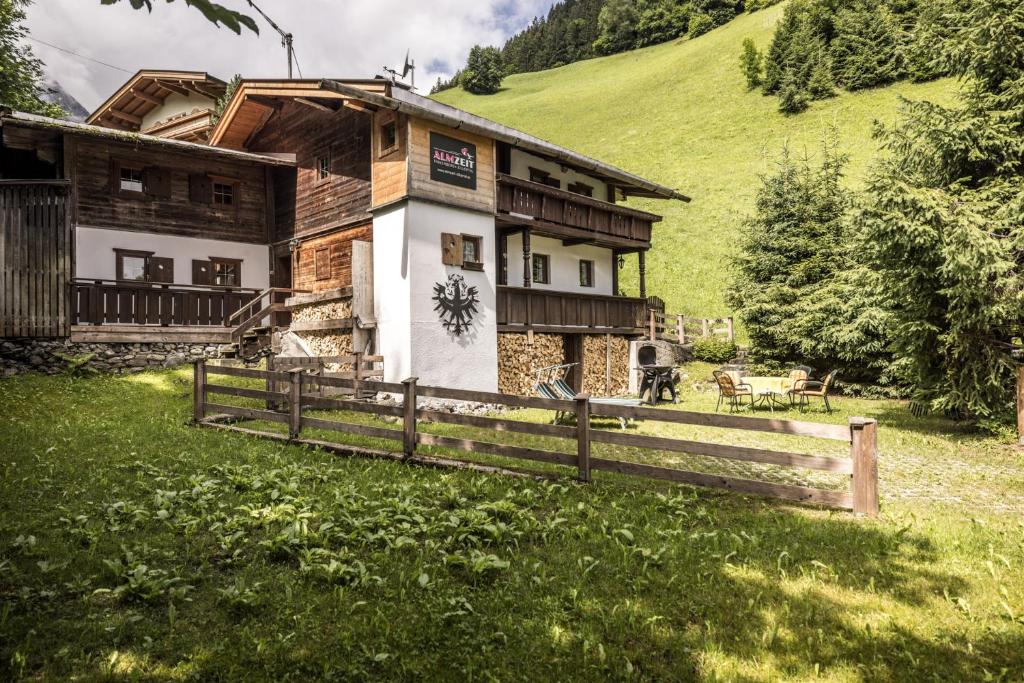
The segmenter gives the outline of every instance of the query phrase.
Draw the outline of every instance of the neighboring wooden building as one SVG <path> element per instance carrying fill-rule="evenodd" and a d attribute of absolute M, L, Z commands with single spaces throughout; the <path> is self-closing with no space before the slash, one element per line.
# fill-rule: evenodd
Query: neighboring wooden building
<path fill-rule="evenodd" d="M 172 97 L 178 87 L 212 103 L 219 82 L 203 74 L 141 71 L 94 113 L 92 119 L 112 129 L 61 123 L 10 113 L 2 117 L 4 145 L 11 153 L 0 166 L 3 178 L 66 180 L 75 250 L 69 311 L 72 337 L 77 323 L 127 324 L 128 320 L 170 328 L 197 322 L 196 305 L 204 307 L 201 325 L 228 327 L 228 313 L 270 285 L 312 292 L 296 300 L 294 327 L 319 354 L 371 349 L 384 356 L 388 381 L 417 375 L 423 383 L 485 390 L 532 391 L 531 370 L 563 362 L 578 363 L 570 378 L 576 386 L 601 394 L 624 391 L 629 340 L 642 332 L 645 303 L 645 257 L 658 216 L 616 204 L 629 196 L 688 200 L 676 191 L 521 132 L 430 100 L 387 80 L 242 80 L 216 125 L 204 131 L 208 146 L 176 141 Z M 640 262 L 640 297 L 622 297 L 617 276 L 623 258 L 634 253 Z M 182 319 L 168 306 L 147 304 L 153 282 L 181 285 Z M 141 313 L 123 299 L 124 278 L 144 272 L 148 280 Z M 125 134 L 133 124 L 164 137 Z M 229 295 L 214 292 L 219 286 L 233 288 Z"/>

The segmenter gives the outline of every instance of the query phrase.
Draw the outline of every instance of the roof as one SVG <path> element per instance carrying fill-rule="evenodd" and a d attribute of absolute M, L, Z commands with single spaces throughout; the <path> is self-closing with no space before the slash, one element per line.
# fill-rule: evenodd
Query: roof
<path fill-rule="evenodd" d="M 214 101 L 223 95 L 227 87 L 225 82 L 204 72 L 161 70 L 140 70 L 102 104 L 86 119 L 86 123 L 133 131 L 140 131 L 144 116 L 163 105 L 165 99 L 172 93 L 188 95 L 195 94 Z"/>
<path fill-rule="evenodd" d="M 236 150 L 212 147 L 204 143 L 197 143 L 113 129 L 31 114 L 0 108 L 0 126 L 8 124 L 37 129 L 58 131 L 73 134 L 135 144 L 141 146 L 152 146 L 175 151 L 279 166 L 294 166 L 295 162 L 293 158 L 245 152 Z"/>
<path fill-rule="evenodd" d="M 623 188 L 627 195 L 677 199 L 689 202 L 690 198 L 674 189 L 518 130 L 419 95 L 405 88 L 393 87 L 388 79 L 333 79 L 277 81 L 263 80 L 246 80 L 239 86 L 210 137 L 210 144 L 240 149 L 279 107 L 272 98 L 292 97 L 317 107 L 316 100 L 338 100 L 349 105 L 353 102 L 363 103 L 372 108 L 387 108 L 450 127 L 507 143 L 582 171 Z"/>

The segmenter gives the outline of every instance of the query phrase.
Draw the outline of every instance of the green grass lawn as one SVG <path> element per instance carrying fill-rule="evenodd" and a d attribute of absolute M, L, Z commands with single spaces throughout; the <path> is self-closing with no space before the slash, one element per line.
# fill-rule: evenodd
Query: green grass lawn
<path fill-rule="evenodd" d="M 786 141 L 796 154 L 816 154 L 829 127 L 837 126 L 841 139 L 840 149 L 851 157 L 847 175 L 852 186 L 859 186 L 878 148 L 871 136 L 873 121 L 891 122 L 895 118 L 900 96 L 944 102 L 952 100 L 955 84 L 948 80 L 918 85 L 907 83 L 851 94 L 815 104 L 802 115 L 787 117 L 777 112 L 778 99 L 747 91 L 738 63 L 742 41 L 749 36 L 764 51 L 785 6 L 779 5 L 741 17 L 695 40 L 686 39 L 541 72 L 514 75 L 505 79 L 500 93 L 479 97 L 456 88 L 436 95 L 439 100 L 520 129 L 676 188 L 693 197 L 693 203 L 632 200 L 631 205 L 663 215 L 666 219 L 655 228 L 654 246 L 647 260 L 647 293 L 664 297 L 670 312 L 705 317 L 730 316 L 723 293 L 742 220 L 752 212 L 759 174 L 768 170 Z M 630 259 L 623 285 L 636 291 L 635 259 Z"/>
<path fill-rule="evenodd" d="M 1024 671 L 1024 464 L 1010 437 L 984 437 L 937 418 L 913 418 L 900 403 L 842 399 L 832 416 L 812 411 L 805 419 L 842 423 L 854 413 L 880 419 L 882 514 L 877 520 L 730 494 L 597 473 L 594 485 L 575 485 L 567 468 L 553 481 L 424 468 L 375 459 L 349 458 L 191 425 L 190 373 L 181 370 L 85 379 L 33 376 L 0 380 L 0 678 L 51 680 L 276 680 L 345 679 L 536 680 L 639 679 L 764 680 L 1020 680 Z M 737 443 L 782 444 L 790 449 L 842 455 L 844 445 L 782 436 L 772 439 L 715 429 L 643 424 L 637 430 Z M 681 407 L 709 411 L 716 397 L 705 381 L 709 366 L 690 365 Z M 615 456 L 701 468 L 712 464 L 623 449 Z M 477 432 L 427 424 L 426 429 L 475 436 Z M 525 411 L 515 417 L 543 419 L 541 412 Z"/>

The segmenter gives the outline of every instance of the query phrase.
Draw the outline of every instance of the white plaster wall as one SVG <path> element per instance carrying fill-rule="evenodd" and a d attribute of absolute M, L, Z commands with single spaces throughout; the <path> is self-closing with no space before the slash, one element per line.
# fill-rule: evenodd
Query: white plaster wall
<path fill-rule="evenodd" d="M 581 182 L 594 188 L 593 198 L 604 201 L 608 198 L 607 183 L 572 169 L 563 170 L 560 164 L 533 155 L 513 147 L 511 155 L 511 176 L 526 180 L 530 179 L 529 167 L 531 167 L 548 172 L 554 178 L 561 180 L 560 189 L 567 190 L 567 185 L 576 182 Z"/>
<path fill-rule="evenodd" d="M 190 284 L 192 277 L 192 259 L 206 260 L 212 256 L 243 260 L 240 287 L 263 289 L 269 286 L 269 247 L 265 245 L 184 237 L 170 235 L 116 230 L 78 226 L 76 230 L 76 278 L 116 279 L 116 259 L 114 249 L 123 249 L 151 251 L 158 257 L 169 257 L 174 259 L 174 278 L 176 284 Z"/>
<path fill-rule="evenodd" d="M 385 381 L 398 381 L 414 375 L 422 385 L 497 392 L 496 272 L 493 216 L 409 199 L 404 205 L 375 215 L 373 228 L 375 309 L 378 317 L 379 347 L 384 358 Z M 449 274 L 461 274 L 468 285 L 477 287 L 479 302 L 470 330 L 457 337 L 443 328 L 433 300 L 435 283 L 446 283 Z M 483 271 L 464 270 L 460 267 L 443 265 L 441 257 L 441 233 L 477 234 L 483 238 Z"/>
<path fill-rule="evenodd" d="M 374 311 L 377 323 L 377 352 L 384 357 L 384 382 L 399 382 L 412 376 L 410 318 L 410 294 L 411 278 L 409 272 L 408 249 L 407 210 L 405 203 L 374 214 L 373 230 Z"/>
<path fill-rule="evenodd" d="M 213 109 L 216 101 L 192 92 L 187 96 L 176 93 L 171 93 L 165 99 L 163 105 L 156 107 L 144 116 L 141 128 L 143 131 L 173 116 L 190 113 L 196 109 Z"/>
<path fill-rule="evenodd" d="M 531 288 L 605 295 L 613 295 L 613 262 L 611 249 L 590 245 L 563 246 L 561 240 L 531 235 L 531 253 L 547 254 L 550 258 L 551 282 L 547 284 L 531 282 Z M 510 286 L 522 287 L 522 240 L 520 232 L 508 236 L 508 282 Z M 581 259 L 592 260 L 594 264 L 594 287 L 581 287 L 579 283 L 579 263 Z"/>

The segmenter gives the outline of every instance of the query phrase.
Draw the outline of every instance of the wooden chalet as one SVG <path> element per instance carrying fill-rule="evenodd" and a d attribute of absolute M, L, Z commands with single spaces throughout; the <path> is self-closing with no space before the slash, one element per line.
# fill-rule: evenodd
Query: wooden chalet
<path fill-rule="evenodd" d="M 26 291 L 24 282 L 43 262 L 28 264 L 12 244 L 32 241 L 35 227 L 6 224 L 0 239 L 5 277 L 0 332 L 7 337 L 70 334 L 73 339 L 232 339 L 270 315 L 291 313 L 290 330 L 310 352 L 328 355 L 369 350 L 382 356 L 388 382 L 414 376 L 437 386 L 518 392 L 532 391 L 531 370 L 565 361 L 576 363 L 572 383 L 596 393 L 619 393 L 625 388 L 629 339 L 641 333 L 645 310 L 645 257 L 659 216 L 620 205 L 630 195 L 689 201 L 674 190 L 532 136 L 425 98 L 387 79 L 245 80 L 238 86 L 217 124 L 203 132 L 204 144 L 179 140 L 175 117 L 183 97 L 170 85 L 205 98 L 218 82 L 205 74 L 141 71 L 91 116 L 92 125 L 71 124 L 6 111 L 1 118 L 4 160 L 0 165 L 5 207 L 49 201 L 62 207 L 51 228 L 64 235 L 65 246 L 48 256 L 46 289 Z M 624 258 L 637 254 L 641 289 L 637 297 L 621 296 L 617 273 Z"/>

